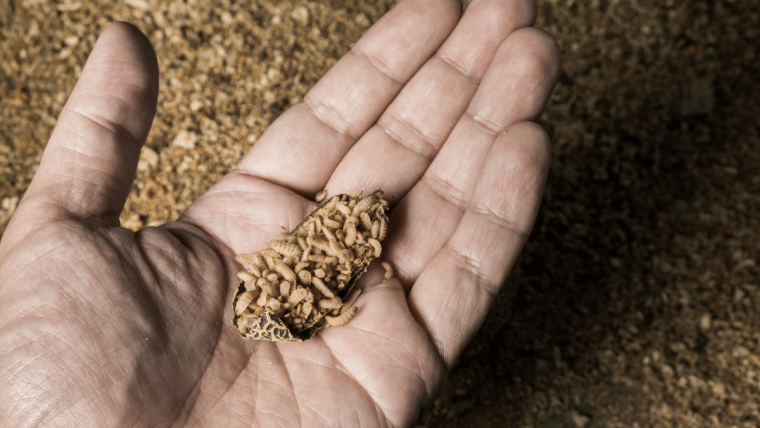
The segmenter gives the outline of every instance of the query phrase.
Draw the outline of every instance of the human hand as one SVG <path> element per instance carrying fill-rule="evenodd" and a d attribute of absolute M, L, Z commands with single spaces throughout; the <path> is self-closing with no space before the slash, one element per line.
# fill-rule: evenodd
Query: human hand
<path fill-rule="evenodd" d="M 553 38 L 531 27 L 536 6 L 529 0 L 475 0 L 460 21 L 458 0 L 404 0 L 384 16 L 304 98 L 276 121 L 235 169 L 192 204 L 177 221 L 133 232 L 119 227 L 118 220 L 156 107 L 158 69 L 148 40 L 129 24 L 112 24 L 100 37 L 50 139 L 38 171 L 0 243 L 0 426 L 407 426 L 431 402 L 453 364 L 479 326 L 531 230 L 539 204 L 549 158 L 548 136 L 532 122 L 546 102 L 559 71 L 559 52 Z M 306 343 L 245 342 L 231 325 L 231 297 L 237 283 L 235 253 L 253 253 L 284 228 L 291 231 L 315 205 L 309 198 L 323 188 L 334 194 L 383 189 L 394 205 L 383 257 L 396 268 L 397 278 L 384 281 L 376 265 L 362 278 L 358 314 L 347 326 L 324 329 Z"/>

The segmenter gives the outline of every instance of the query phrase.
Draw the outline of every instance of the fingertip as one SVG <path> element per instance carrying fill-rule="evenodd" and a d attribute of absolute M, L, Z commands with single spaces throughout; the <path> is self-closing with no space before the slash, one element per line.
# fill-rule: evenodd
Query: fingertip
<path fill-rule="evenodd" d="M 146 73 L 151 79 L 150 84 L 146 86 L 158 93 L 158 82 L 159 68 L 156 54 L 152 44 L 147 36 L 137 26 L 125 21 L 115 21 L 107 24 L 106 28 L 102 32 L 93 50 L 93 54 L 107 48 L 112 52 L 109 53 L 119 55 L 119 49 L 113 49 L 115 44 L 122 45 L 133 52 L 122 52 L 122 55 L 131 53 L 135 59 L 140 59 L 139 64 L 145 68 Z"/>

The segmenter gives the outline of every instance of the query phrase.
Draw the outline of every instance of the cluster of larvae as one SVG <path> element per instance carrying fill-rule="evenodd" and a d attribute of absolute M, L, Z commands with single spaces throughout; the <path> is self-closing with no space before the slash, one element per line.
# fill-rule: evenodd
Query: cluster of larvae
<path fill-rule="evenodd" d="M 352 288 L 372 260 L 380 256 L 382 251 L 381 243 L 387 234 L 388 220 L 388 204 L 380 190 L 369 196 L 355 195 L 335 195 L 317 208 L 292 233 L 279 235 L 259 252 L 235 257 L 247 270 L 237 273 L 241 281 L 232 303 L 234 311 L 233 324 L 244 338 L 271 341 L 296 342 L 311 338 L 321 327 L 345 325 L 356 313 L 358 308 L 352 305 L 361 290 Z"/>

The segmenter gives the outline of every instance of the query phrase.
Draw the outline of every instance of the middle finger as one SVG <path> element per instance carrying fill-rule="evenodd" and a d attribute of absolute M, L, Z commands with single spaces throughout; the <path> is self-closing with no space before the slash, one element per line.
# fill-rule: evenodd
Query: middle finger
<path fill-rule="evenodd" d="M 535 17 L 535 3 L 531 0 L 482 0 L 473 2 L 466 10 L 459 24 L 439 50 L 414 76 L 371 129 L 355 144 L 338 166 L 325 187 L 330 194 L 368 192 L 381 188 L 387 196 L 399 200 L 424 173 L 468 107 L 502 42 L 517 29 L 531 25 Z"/>

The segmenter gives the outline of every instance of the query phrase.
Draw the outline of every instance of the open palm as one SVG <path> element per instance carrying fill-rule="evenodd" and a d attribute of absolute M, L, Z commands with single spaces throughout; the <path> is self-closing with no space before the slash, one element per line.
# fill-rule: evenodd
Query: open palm
<path fill-rule="evenodd" d="M 408 426 L 434 397 L 452 365 L 481 323 L 531 229 L 540 199 L 549 158 L 548 138 L 532 121 L 544 106 L 559 71 L 559 52 L 552 37 L 531 27 L 536 9 L 531 0 L 475 0 L 460 19 L 461 4 L 448 0 L 404 0 L 377 23 L 299 103 L 280 117 L 236 168 L 187 209 L 178 221 L 133 232 L 119 227 L 118 218 L 133 178 L 141 144 L 147 136 L 155 110 L 158 72 L 151 45 L 139 31 L 126 24 L 111 25 L 100 37 L 51 137 L 37 174 L 0 243 L 0 426 Z M 292 230 L 315 205 L 309 198 L 324 187 L 330 194 L 368 192 L 381 188 L 392 199 L 391 230 L 382 255 L 396 268 L 396 278 L 384 282 L 376 265 L 360 281 L 359 313 L 347 326 L 325 329 L 307 342 L 279 344 L 242 340 L 231 324 L 230 300 L 237 281 L 234 254 L 254 252 L 284 229 Z"/>

